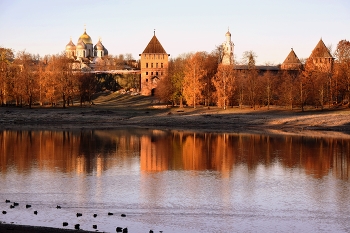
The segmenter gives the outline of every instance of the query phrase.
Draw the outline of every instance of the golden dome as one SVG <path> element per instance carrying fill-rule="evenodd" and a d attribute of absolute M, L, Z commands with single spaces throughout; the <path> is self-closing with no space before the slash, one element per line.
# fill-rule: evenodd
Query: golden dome
<path fill-rule="evenodd" d="M 91 37 L 86 33 L 86 30 L 85 30 L 83 35 L 81 35 L 79 39 L 82 39 L 85 44 L 93 44 L 92 41 Z"/>
<path fill-rule="evenodd" d="M 86 49 L 87 48 L 85 43 L 84 43 L 83 39 L 79 38 L 76 48 L 79 49 Z"/>
<path fill-rule="evenodd" d="M 76 48 L 76 47 L 70 38 L 70 42 L 66 45 L 66 50 L 75 50 Z"/>

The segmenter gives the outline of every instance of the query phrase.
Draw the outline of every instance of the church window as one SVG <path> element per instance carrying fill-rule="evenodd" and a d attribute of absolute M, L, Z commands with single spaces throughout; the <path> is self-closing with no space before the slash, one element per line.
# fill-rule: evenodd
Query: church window
<path fill-rule="evenodd" d="M 161 72 L 161 77 L 163 74 L 163 72 Z"/>
<path fill-rule="evenodd" d="M 85 49 L 83 52 L 83 57 L 85 57 Z"/>
<path fill-rule="evenodd" d="M 163 68 L 163 63 L 161 63 L 161 68 Z"/>
<path fill-rule="evenodd" d="M 148 75 L 148 72 L 146 72 L 146 75 Z"/>
<path fill-rule="evenodd" d="M 148 79 L 146 79 L 146 82 L 148 82 Z"/>
<path fill-rule="evenodd" d="M 153 76 L 153 72 L 151 72 L 152 77 Z"/>
<path fill-rule="evenodd" d="M 156 76 L 158 76 L 158 72 L 156 72 Z"/>
<path fill-rule="evenodd" d="M 158 68 L 158 63 L 156 63 L 156 68 Z"/>
<path fill-rule="evenodd" d="M 153 68 L 153 63 L 151 63 L 151 68 Z"/>
<path fill-rule="evenodd" d="M 100 51 L 100 55 L 102 58 L 102 51 Z"/>
<path fill-rule="evenodd" d="M 148 68 L 148 63 L 146 63 L 146 68 Z"/>

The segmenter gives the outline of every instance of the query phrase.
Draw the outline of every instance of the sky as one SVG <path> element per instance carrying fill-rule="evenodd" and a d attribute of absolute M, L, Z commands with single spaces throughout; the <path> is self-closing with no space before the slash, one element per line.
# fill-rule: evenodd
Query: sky
<path fill-rule="evenodd" d="M 238 61 L 242 60 L 242 56 L 245 51 L 253 51 L 257 56 L 257 64 L 281 64 L 293 48 L 299 58 L 307 58 L 321 38 L 327 46 L 331 45 L 334 51 L 338 42 L 343 39 L 350 40 L 350 0 L 344 0 L 170 0 L 49 0 L 0 0 L 0 47 L 11 48 L 16 52 L 25 50 L 30 53 L 43 55 L 58 54 L 63 52 L 70 39 L 76 44 L 79 38 L 83 33 L 85 24 L 87 34 L 91 36 L 94 46 L 101 37 L 102 44 L 108 49 L 110 55 L 115 55 L 131 53 L 135 59 L 139 59 L 139 54 L 143 52 L 152 37 L 154 32 L 168 54 L 173 58 L 185 53 L 201 51 L 211 52 L 225 41 L 225 35 L 228 30 L 231 32 L 235 58 Z"/>

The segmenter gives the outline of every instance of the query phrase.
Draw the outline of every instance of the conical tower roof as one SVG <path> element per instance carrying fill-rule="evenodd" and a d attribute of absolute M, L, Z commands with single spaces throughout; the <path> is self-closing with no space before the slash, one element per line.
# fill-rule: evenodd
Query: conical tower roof
<path fill-rule="evenodd" d="M 161 44 L 155 35 L 154 33 L 154 35 L 143 52 L 144 53 L 161 53 L 166 54 L 166 52 Z"/>
<path fill-rule="evenodd" d="M 314 58 L 318 57 L 319 58 L 333 58 L 329 50 L 324 43 L 322 39 L 320 39 L 320 40 L 312 52 L 310 56 L 310 58 Z"/>
<path fill-rule="evenodd" d="M 286 58 L 283 63 L 284 64 L 293 64 L 298 63 L 302 64 L 301 63 L 299 59 L 293 49 L 292 47 L 291 51 Z"/>

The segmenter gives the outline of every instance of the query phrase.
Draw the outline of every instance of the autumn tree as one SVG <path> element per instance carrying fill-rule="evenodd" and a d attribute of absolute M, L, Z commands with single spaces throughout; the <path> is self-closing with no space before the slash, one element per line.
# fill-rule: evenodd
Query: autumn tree
<path fill-rule="evenodd" d="M 174 98 L 174 92 L 175 94 L 174 86 L 172 82 L 172 76 L 168 75 L 167 75 L 161 79 L 157 82 L 157 87 L 155 90 L 155 96 L 160 100 L 166 102 L 171 102 L 173 106 L 174 105 L 176 100 Z"/>
<path fill-rule="evenodd" d="M 207 55 L 205 52 L 198 52 L 196 53 L 191 55 L 187 60 L 184 69 L 184 89 L 183 93 L 186 100 L 188 104 L 193 105 L 194 109 L 195 108 L 197 103 L 202 99 L 203 83 L 203 77 L 205 77 L 207 73 L 205 66 L 206 59 Z"/>
<path fill-rule="evenodd" d="M 260 79 L 258 85 L 258 94 L 257 99 L 259 99 L 261 105 L 267 105 L 267 108 L 270 109 L 270 105 L 271 105 L 274 99 L 275 98 L 273 98 L 276 91 L 275 86 L 276 80 L 275 75 L 273 75 L 270 71 L 266 71 L 259 79 Z"/>
<path fill-rule="evenodd" d="M 244 103 L 247 90 L 247 83 L 246 76 L 245 72 L 236 72 L 235 78 L 236 84 L 237 89 L 236 90 L 238 103 L 241 110 L 243 107 L 243 105 Z"/>
<path fill-rule="evenodd" d="M 341 102 L 339 101 L 345 100 L 349 101 L 350 99 L 350 42 L 346 40 L 341 40 L 338 44 L 334 54 L 336 59 L 335 68 L 335 73 L 332 88 L 335 98 L 336 103 Z"/>
<path fill-rule="evenodd" d="M 202 80 L 203 84 L 203 89 L 202 94 L 204 98 L 204 102 L 205 106 L 209 106 L 210 104 L 215 103 L 214 99 L 216 95 L 215 92 L 215 86 L 213 82 L 213 80 L 218 70 L 218 65 L 222 62 L 219 62 L 221 58 L 220 57 L 219 51 L 214 50 L 209 55 L 208 53 L 205 59 L 205 73 L 206 73 Z"/>
<path fill-rule="evenodd" d="M 9 78 L 11 73 L 12 63 L 14 59 L 14 53 L 11 49 L 5 48 L 0 47 L 0 104 L 4 106 L 7 102 L 8 97 L 9 99 Z"/>
<path fill-rule="evenodd" d="M 255 65 L 256 61 L 256 54 L 252 51 L 247 51 L 243 53 L 243 58 L 247 66 L 246 77 L 247 81 L 248 99 L 250 103 L 251 107 L 255 108 L 255 107 L 257 100 L 257 95 L 258 79 L 257 81 L 258 76 L 258 72 Z"/>
<path fill-rule="evenodd" d="M 183 95 L 184 86 L 184 70 L 186 62 L 190 55 L 188 54 L 183 54 L 178 57 L 169 61 L 168 66 L 168 72 L 166 76 L 158 82 L 155 94 L 160 100 L 165 101 L 170 101 L 174 105 L 178 103 L 181 109 L 183 106 L 184 94 Z"/>
<path fill-rule="evenodd" d="M 227 104 L 228 106 L 228 101 L 233 94 L 235 90 L 236 86 L 235 85 L 235 81 L 233 65 L 229 65 L 219 64 L 218 69 L 213 81 L 214 84 L 216 89 L 217 100 L 217 104 L 219 107 L 223 107 L 223 109 L 226 109 Z"/>
<path fill-rule="evenodd" d="M 92 95 L 95 93 L 97 84 L 97 80 L 94 74 L 92 73 L 86 73 L 80 72 L 75 75 L 78 81 L 78 89 L 80 102 L 80 106 L 82 106 L 85 101 L 87 101 L 91 104 L 89 105 L 93 104 L 92 99 Z"/>
<path fill-rule="evenodd" d="M 16 85 L 16 86 L 20 88 L 17 89 L 17 93 L 20 97 L 21 99 L 20 101 L 22 105 L 22 98 L 24 98 L 27 102 L 29 106 L 29 108 L 31 108 L 34 100 L 38 97 L 38 77 L 37 66 L 39 61 L 39 57 L 36 58 L 35 56 L 24 51 L 22 51 L 17 54 L 15 61 L 16 65 L 20 66 L 20 71 L 18 74 L 18 78 L 17 82 L 21 82 Z"/>
<path fill-rule="evenodd" d="M 297 98 L 296 97 L 298 92 L 299 86 L 297 85 L 298 83 L 298 77 L 300 73 L 299 71 L 284 70 L 280 75 L 281 82 L 276 82 L 279 97 L 278 102 L 281 106 L 289 106 L 289 110 L 293 110 L 293 107 L 296 103 Z"/>
<path fill-rule="evenodd" d="M 50 74 L 52 93 L 54 97 L 59 96 L 61 97 L 62 101 L 63 108 L 65 108 L 69 101 L 72 101 L 74 97 L 77 92 L 77 80 L 73 73 L 73 65 L 72 61 L 63 54 L 55 55 L 51 56 L 49 63 L 48 70 Z"/>

